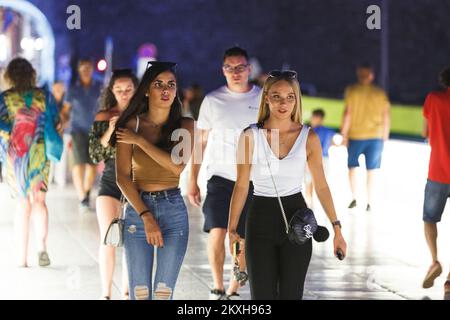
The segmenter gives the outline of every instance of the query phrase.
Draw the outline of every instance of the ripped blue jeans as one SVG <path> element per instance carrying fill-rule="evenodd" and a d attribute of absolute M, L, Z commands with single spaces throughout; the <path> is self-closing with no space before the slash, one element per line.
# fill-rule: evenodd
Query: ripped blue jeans
<path fill-rule="evenodd" d="M 174 290 L 181 266 L 186 252 L 189 233 L 189 227 L 187 210 L 179 189 L 170 190 L 151 193 L 141 192 L 142 199 L 154 216 L 161 230 L 164 243 L 164 248 L 155 248 L 147 242 L 143 221 L 129 203 L 125 211 L 124 236 L 124 245 L 128 271 L 130 300 L 172 299 Z M 154 282 L 152 281 L 154 254 L 156 253 L 156 269 Z"/>

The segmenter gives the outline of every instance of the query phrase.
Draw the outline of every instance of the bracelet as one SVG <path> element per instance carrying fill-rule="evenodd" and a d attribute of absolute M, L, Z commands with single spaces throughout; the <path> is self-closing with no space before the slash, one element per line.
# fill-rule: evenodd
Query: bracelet
<path fill-rule="evenodd" d="M 335 220 L 337 221 L 332 222 L 333 227 L 338 226 L 339 226 L 340 230 L 342 228 L 341 224 L 339 220 Z"/>
<path fill-rule="evenodd" d="M 147 209 L 148 210 L 145 210 L 140 213 L 139 212 L 139 217 L 143 217 L 141 216 L 147 213 L 150 213 L 151 211 Z"/>

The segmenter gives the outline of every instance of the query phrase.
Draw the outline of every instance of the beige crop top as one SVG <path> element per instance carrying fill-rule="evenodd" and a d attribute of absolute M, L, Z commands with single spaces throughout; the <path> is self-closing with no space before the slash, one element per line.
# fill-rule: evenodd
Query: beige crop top
<path fill-rule="evenodd" d="M 152 184 L 162 185 L 166 186 L 170 188 L 178 187 L 179 183 L 179 176 L 163 167 L 152 158 L 145 153 L 142 149 L 135 145 L 133 145 L 132 164 L 132 172 L 133 182 L 136 182 L 138 186 L 142 186 Z M 136 120 L 136 127 L 135 132 L 138 132 L 139 128 L 139 118 L 137 115 Z"/>

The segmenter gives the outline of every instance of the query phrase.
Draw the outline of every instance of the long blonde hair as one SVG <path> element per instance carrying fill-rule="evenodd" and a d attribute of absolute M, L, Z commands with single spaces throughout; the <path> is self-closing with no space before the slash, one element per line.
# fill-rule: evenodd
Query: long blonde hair
<path fill-rule="evenodd" d="M 302 112 L 301 93 L 300 84 L 296 78 L 278 77 L 269 77 L 265 82 L 263 88 L 263 92 L 261 98 L 258 114 L 258 118 L 257 122 L 261 123 L 268 119 L 270 115 L 269 105 L 266 102 L 266 98 L 270 89 L 272 85 L 279 81 L 283 80 L 287 82 L 292 86 L 294 93 L 296 97 L 296 104 L 291 115 L 291 119 L 295 122 L 302 124 Z"/>

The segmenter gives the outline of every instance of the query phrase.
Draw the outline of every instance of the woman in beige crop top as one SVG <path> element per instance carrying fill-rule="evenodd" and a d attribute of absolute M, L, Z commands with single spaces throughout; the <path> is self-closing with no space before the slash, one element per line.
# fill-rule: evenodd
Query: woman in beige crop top
<path fill-rule="evenodd" d="M 181 117 L 181 105 L 177 92 L 177 83 L 175 71 L 175 63 L 163 62 L 149 62 L 149 65 L 129 106 L 119 119 L 116 126 L 116 134 L 110 141 L 113 146 L 117 141 L 116 158 L 116 167 L 117 183 L 128 201 L 125 213 L 124 243 L 128 268 L 131 299 L 172 298 L 173 290 L 186 249 L 189 229 L 188 224 L 187 210 L 178 188 L 179 177 L 190 157 L 192 150 L 194 131 L 194 120 Z M 158 260 L 154 289 L 152 294 L 152 280 L 153 250 L 157 250 Z"/>

